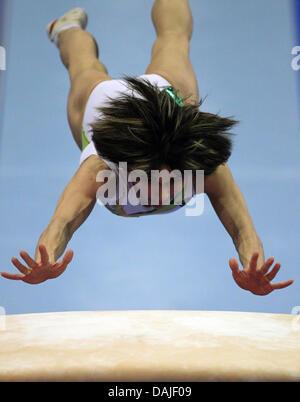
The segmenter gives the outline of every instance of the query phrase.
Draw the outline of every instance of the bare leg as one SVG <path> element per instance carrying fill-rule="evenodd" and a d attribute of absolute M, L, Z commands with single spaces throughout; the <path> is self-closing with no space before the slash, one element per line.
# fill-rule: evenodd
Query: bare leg
<path fill-rule="evenodd" d="M 156 0 L 153 5 L 151 14 L 153 23 L 158 37 L 165 36 L 171 34 L 175 34 L 180 36 L 185 37 L 189 40 L 191 39 L 193 31 L 193 19 L 191 11 L 188 0 Z"/>
<path fill-rule="evenodd" d="M 108 74 L 108 72 L 104 64 L 98 59 L 99 55 L 99 49 L 96 41 L 90 33 L 79 28 L 74 27 L 60 33 L 58 39 L 58 43 L 61 59 L 66 68 L 68 69 L 71 81 L 78 73 L 90 68 L 95 69 Z"/>
<path fill-rule="evenodd" d="M 69 123 L 75 142 L 81 150 L 81 127 L 86 103 L 91 92 L 96 85 L 103 81 L 111 79 L 105 66 L 98 58 L 99 54 L 98 46 L 93 36 L 88 32 L 79 28 L 75 27 L 61 32 L 58 37 L 58 44 L 61 59 L 64 65 L 68 70 L 71 86 L 68 98 L 68 107 L 67 107 Z"/>
<path fill-rule="evenodd" d="M 159 74 L 168 80 L 179 92 L 183 97 L 191 95 L 188 102 L 193 103 L 198 102 L 199 98 L 199 92 L 197 78 L 190 59 L 190 42 L 193 32 L 193 18 L 188 0 L 156 0 L 153 5 L 151 14 L 153 23 L 157 36 L 152 48 L 151 61 L 146 71 L 147 74 Z"/>

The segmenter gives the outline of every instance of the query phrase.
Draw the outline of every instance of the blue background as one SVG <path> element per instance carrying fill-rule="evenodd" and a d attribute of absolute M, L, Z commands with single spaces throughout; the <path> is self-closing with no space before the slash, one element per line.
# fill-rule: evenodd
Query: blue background
<path fill-rule="evenodd" d="M 58 311 L 88 310 L 168 309 L 177 310 L 219 310 L 290 313 L 293 306 L 300 305 L 299 232 L 299 187 L 300 181 L 299 138 L 299 105 L 297 101 L 297 80 L 300 74 L 291 69 L 291 48 L 300 44 L 295 23 L 295 2 L 287 0 L 201 0 L 190 0 L 195 25 L 191 46 L 191 59 L 197 75 L 201 97 L 208 96 L 201 110 L 228 116 L 234 115 L 241 123 L 235 130 L 234 150 L 229 165 L 246 201 L 257 231 L 263 243 L 266 258 L 272 256 L 283 265 L 274 282 L 295 279 L 294 285 L 264 297 L 254 295 L 239 288 L 233 280 L 228 262 L 231 257 L 239 258 L 232 242 L 205 195 L 205 213 L 198 217 L 186 217 L 183 209 L 171 215 L 134 219 L 120 218 L 97 206 L 83 226 L 75 233 L 67 248 L 74 249 L 74 259 L 62 276 L 38 285 L 29 285 L 20 281 L 11 281 L 0 277 L 0 305 L 10 314 Z M 150 62 L 151 48 L 156 36 L 150 17 L 153 0 L 94 0 L 41 2 L 37 0 L 11 0 L 7 12 L 7 71 L 1 73 L 6 79 L 4 106 L 1 110 L 2 126 L 0 165 L 1 208 L 0 213 L 0 271 L 18 272 L 9 260 L 23 249 L 33 255 L 39 237 L 52 217 L 59 196 L 78 167 L 80 153 L 74 142 L 67 122 L 66 107 L 69 84 L 67 73 L 60 61 L 58 50 L 47 38 L 45 28 L 49 21 L 77 6 L 84 7 L 89 15 L 88 29 L 97 39 L 102 60 L 113 78 L 118 79 L 123 74 L 142 75 Z"/>

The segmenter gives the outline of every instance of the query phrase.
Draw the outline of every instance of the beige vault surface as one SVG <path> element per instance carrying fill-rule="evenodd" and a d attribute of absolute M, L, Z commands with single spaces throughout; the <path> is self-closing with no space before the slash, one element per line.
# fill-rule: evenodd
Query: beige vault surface
<path fill-rule="evenodd" d="M 5 321 L 0 329 L 0 381 L 176 381 L 300 381 L 300 323 L 296 315 L 221 311 L 149 310 L 122 311 L 85 311 L 11 315 L 1 317 Z"/>

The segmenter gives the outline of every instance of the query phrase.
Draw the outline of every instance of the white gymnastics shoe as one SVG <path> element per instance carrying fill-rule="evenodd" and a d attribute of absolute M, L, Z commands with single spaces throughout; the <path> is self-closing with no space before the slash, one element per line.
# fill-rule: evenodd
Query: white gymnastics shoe
<path fill-rule="evenodd" d="M 78 27 L 84 29 L 87 27 L 88 17 L 84 9 L 80 8 L 75 8 L 70 10 L 59 18 L 52 21 L 47 25 L 46 29 L 49 39 L 57 44 L 57 38 L 59 33 L 64 30 L 74 27 Z"/>

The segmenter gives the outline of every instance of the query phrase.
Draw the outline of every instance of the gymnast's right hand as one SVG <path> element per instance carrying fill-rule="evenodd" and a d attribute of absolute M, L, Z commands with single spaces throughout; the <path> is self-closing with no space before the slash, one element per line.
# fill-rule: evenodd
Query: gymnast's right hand
<path fill-rule="evenodd" d="M 4 272 L 1 272 L 1 275 L 5 278 L 15 280 L 21 280 L 27 283 L 32 284 L 38 284 L 50 279 L 56 278 L 64 272 L 68 265 L 71 261 L 73 257 L 73 250 L 68 250 L 65 254 L 62 260 L 58 262 L 52 261 L 49 257 L 48 253 L 44 245 L 39 245 L 38 247 L 40 254 L 40 258 L 36 261 L 31 258 L 28 253 L 22 250 L 20 254 L 24 261 L 26 262 L 27 266 L 23 265 L 17 258 L 13 257 L 11 260 L 14 265 L 22 274 L 12 274 Z"/>

